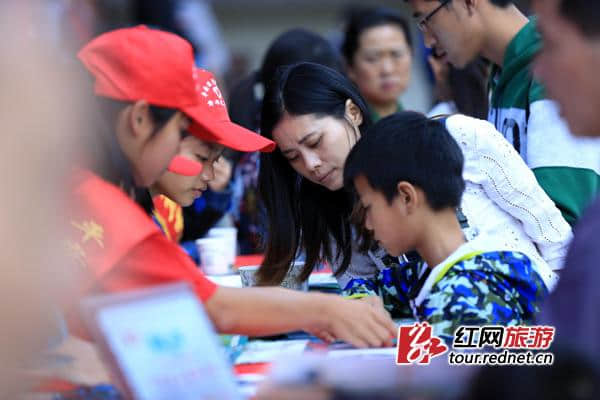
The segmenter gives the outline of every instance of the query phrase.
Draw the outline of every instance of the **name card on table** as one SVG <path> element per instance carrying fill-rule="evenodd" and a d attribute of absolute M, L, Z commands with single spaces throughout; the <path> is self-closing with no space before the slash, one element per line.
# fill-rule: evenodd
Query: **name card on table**
<path fill-rule="evenodd" d="M 240 398 L 232 372 L 225 359 L 225 355 L 209 320 L 191 288 L 185 284 L 176 284 L 131 293 L 90 298 L 84 301 L 83 308 L 86 322 L 116 375 L 120 387 L 131 398 L 138 400 L 159 400 L 236 399 Z"/>

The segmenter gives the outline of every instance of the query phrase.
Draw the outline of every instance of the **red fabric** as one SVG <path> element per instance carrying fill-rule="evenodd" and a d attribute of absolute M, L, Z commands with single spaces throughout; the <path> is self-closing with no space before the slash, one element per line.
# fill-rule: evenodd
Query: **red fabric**
<path fill-rule="evenodd" d="M 236 375 L 251 374 L 263 374 L 263 375 L 268 373 L 271 365 L 270 363 L 256 363 L 254 364 L 240 364 L 234 366 L 234 371 Z"/>
<path fill-rule="evenodd" d="M 217 286 L 206 278 L 187 255 L 178 246 L 167 239 L 144 211 L 115 186 L 88 172 L 79 172 L 77 179 L 78 183 L 72 195 L 74 203 L 71 208 L 74 216 L 71 222 L 72 234 L 68 244 L 76 260 L 86 272 L 81 289 L 67 316 L 73 332 L 86 337 L 78 312 L 79 298 L 94 293 L 108 293 L 119 292 L 173 282 L 186 281 L 192 284 L 199 298 L 204 301 L 210 298 L 216 290 Z"/>
<path fill-rule="evenodd" d="M 218 143 L 230 148 L 245 152 L 258 151 L 264 151 L 269 152 L 275 150 L 275 143 L 268 139 L 249 130 L 231 122 L 227 110 L 226 104 L 213 74 L 205 70 L 197 69 L 195 77 L 197 78 L 200 102 L 198 106 L 185 109 L 186 114 L 192 116 L 193 122 L 189 129 L 191 133 L 205 140 Z"/>
<path fill-rule="evenodd" d="M 79 52 L 78 57 L 95 78 L 95 93 L 101 96 L 124 101 L 135 101 L 143 99 L 154 105 L 179 109 L 188 106 L 196 106 L 199 102 L 195 80 L 193 75 L 194 65 L 193 50 L 191 44 L 184 39 L 174 34 L 141 26 L 119 29 L 101 35 L 92 40 Z"/>
<path fill-rule="evenodd" d="M 61 393 L 71 391 L 77 389 L 77 384 L 67 381 L 60 379 L 56 379 L 54 380 L 50 380 L 42 382 L 39 386 L 35 388 L 35 392 L 42 393 Z"/>
<path fill-rule="evenodd" d="M 102 289 L 106 292 L 116 292 L 181 281 L 185 281 L 192 284 L 198 297 L 204 302 L 212 296 L 218 287 L 213 282 L 209 281 L 189 257 L 177 246 L 167 240 L 162 233 L 157 233 L 146 239 L 128 252 L 125 258 L 102 281 Z"/>
<path fill-rule="evenodd" d="M 264 259 L 264 255 L 262 254 L 253 254 L 251 255 L 245 255 L 237 256 L 235 260 L 235 266 L 237 267 L 246 266 L 261 265 Z"/>
<path fill-rule="evenodd" d="M 78 171 L 76 186 L 73 192 L 73 203 L 70 209 L 71 213 L 70 229 L 71 227 L 69 246 L 79 258 L 80 263 L 89 265 L 92 273 L 90 278 L 96 280 L 100 279 L 120 261 L 129 251 L 146 238 L 160 231 L 147 214 L 117 187 L 103 180 L 90 172 Z"/>
<path fill-rule="evenodd" d="M 230 121 L 224 99 L 214 76 L 211 72 L 195 67 L 192 46 L 184 39 L 174 34 L 141 26 L 119 29 L 100 35 L 85 46 L 78 54 L 80 59 L 95 78 L 95 94 L 123 101 L 145 100 L 150 104 L 179 110 L 185 113 L 192 121 L 189 131 L 201 139 L 222 144 L 239 151 L 272 151 L 276 147 L 273 141 L 235 124 Z"/>

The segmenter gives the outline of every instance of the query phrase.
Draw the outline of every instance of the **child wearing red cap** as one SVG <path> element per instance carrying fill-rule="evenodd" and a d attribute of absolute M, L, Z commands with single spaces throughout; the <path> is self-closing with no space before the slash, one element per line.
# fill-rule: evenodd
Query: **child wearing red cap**
<path fill-rule="evenodd" d="M 142 27 L 117 30 L 100 36 L 84 47 L 78 56 L 95 78 L 95 90 L 110 128 L 103 137 L 105 146 L 90 147 L 104 162 L 99 166 L 83 168 L 77 172 L 73 192 L 72 238 L 68 247 L 82 266 L 81 271 L 86 283 L 81 290 L 80 296 L 98 292 L 116 292 L 176 281 L 187 281 L 192 285 L 219 332 L 255 335 L 273 334 L 302 329 L 329 340 L 340 339 L 361 347 L 386 345 L 395 334 L 395 326 L 382 308 L 332 295 L 296 292 L 280 288 L 254 288 L 240 289 L 217 287 L 205 278 L 188 257 L 164 236 L 148 216 L 132 199 L 138 187 L 150 187 L 169 166 L 169 171 L 188 174 L 201 167 L 193 160 L 172 159 L 178 151 L 185 130 L 211 145 L 213 153 L 202 162 L 202 168 L 211 168 L 216 155 L 225 146 L 241 151 L 272 151 L 274 143 L 230 122 L 222 96 L 211 73 L 194 68 L 191 44 L 175 35 Z M 77 328 L 77 318 L 70 314 L 70 320 Z"/>
<path fill-rule="evenodd" d="M 184 227 L 184 217 L 182 207 L 191 206 L 207 189 L 218 190 L 219 185 L 227 185 L 228 181 L 227 168 L 231 168 L 228 161 L 221 156 L 223 152 L 223 146 L 203 141 L 194 136 L 187 136 L 182 140 L 179 152 L 171 162 L 170 167 L 150 188 L 154 208 L 152 212 L 153 219 L 167 237 L 175 243 L 179 243 L 183 235 Z M 210 201 L 217 201 L 214 199 L 228 199 L 228 194 L 217 194 L 208 191 Z M 205 169 L 201 163 L 206 163 Z"/>
<path fill-rule="evenodd" d="M 187 136 L 181 142 L 179 152 L 170 164 L 169 170 L 162 174 L 156 182 L 150 187 L 153 203 L 152 216 L 167 238 L 178 244 L 183 234 L 184 222 L 182 207 L 190 206 L 208 188 L 208 184 L 215 177 L 213 165 L 220 159 L 221 151 L 215 151 L 215 147 L 210 143 L 201 140 L 194 136 Z M 207 162 L 207 168 L 203 168 L 202 162 Z"/>

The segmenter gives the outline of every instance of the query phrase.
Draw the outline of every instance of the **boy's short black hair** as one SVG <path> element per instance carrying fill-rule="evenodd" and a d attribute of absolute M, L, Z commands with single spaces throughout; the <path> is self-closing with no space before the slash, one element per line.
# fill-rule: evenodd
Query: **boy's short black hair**
<path fill-rule="evenodd" d="M 383 193 L 390 204 L 397 194 L 397 184 L 402 181 L 406 181 L 423 190 L 429 205 L 434 211 L 446 208 L 455 208 L 459 206 L 465 185 L 462 175 L 464 160 L 461 149 L 440 120 L 430 120 L 423 114 L 405 111 L 394 114 L 381 120 L 371 127 L 351 150 L 344 167 L 344 181 L 348 187 L 353 187 L 355 178 L 364 175 L 372 188 Z"/>

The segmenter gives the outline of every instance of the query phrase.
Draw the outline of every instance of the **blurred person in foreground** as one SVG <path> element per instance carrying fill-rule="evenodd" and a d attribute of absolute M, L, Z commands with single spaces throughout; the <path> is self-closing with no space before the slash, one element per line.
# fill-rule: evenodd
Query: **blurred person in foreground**
<path fill-rule="evenodd" d="M 11 1 L 0 3 L 0 31 L 5 39 L 0 46 L 3 57 L 0 63 L 0 119 L 3 123 L 4 132 L 0 137 L 0 168 L 4 173 L 3 194 L 0 198 L 0 240 L 3 250 L 0 278 L 0 319 L 3 325 L 0 340 L 0 399 L 13 399 L 37 382 L 36 375 L 28 372 L 39 369 L 41 356 L 45 350 L 61 341 L 60 319 L 57 310 L 69 291 L 77 282 L 76 270 L 70 268 L 70 264 L 60 256 L 64 250 L 62 221 L 67 172 L 76 150 L 75 141 L 82 136 L 82 125 L 76 123 L 75 118 L 85 119 L 86 111 L 80 97 L 74 92 L 80 82 L 77 77 L 56 61 L 57 46 L 46 36 L 35 30 L 47 24 L 40 9 L 32 7 L 32 3 Z"/>
<path fill-rule="evenodd" d="M 535 64 L 534 72 L 546 86 L 549 96 L 557 100 L 573 134 L 590 138 L 600 136 L 600 81 L 596 77 L 600 64 L 600 3 L 596 1 L 568 0 L 539 0 L 534 2 L 534 8 L 539 17 L 539 28 L 544 44 Z M 600 268 L 600 248 L 597 243 L 600 232 L 600 201 L 596 200 L 586 211 L 583 217 L 574 230 L 574 239 L 567 255 L 565 272 L 561 278 L 555 294 L 551 296 L 547 308 L 550 324 L 556 325 L 557 341 L 577 348 L 596 357 L 600 355 L 600 316 L 597 310 L 600 305 Z"/>

